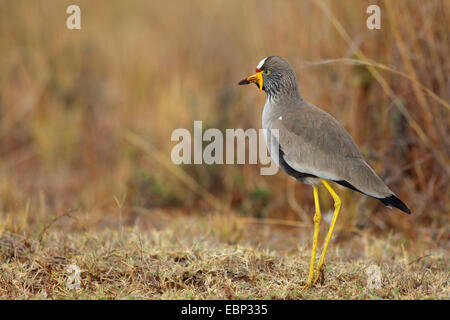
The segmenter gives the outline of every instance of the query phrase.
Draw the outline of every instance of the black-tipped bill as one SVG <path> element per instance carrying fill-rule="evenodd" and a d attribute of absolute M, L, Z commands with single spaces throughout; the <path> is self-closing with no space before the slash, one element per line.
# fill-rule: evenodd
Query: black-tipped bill
<path fill-rule="evenodd" d="M 263 75 L 262 77 L 263 71 L 261 71 L 257 73 L 256 74 L 249 77 L 240 81 L 238 84 L 239 85 L 246 85 L 252 83 L 256 83 L 261 91 L 263 87 Z"/>

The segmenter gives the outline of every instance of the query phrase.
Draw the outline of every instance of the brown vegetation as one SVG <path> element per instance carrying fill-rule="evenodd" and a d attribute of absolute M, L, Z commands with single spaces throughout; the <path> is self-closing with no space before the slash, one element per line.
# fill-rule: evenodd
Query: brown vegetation
<path fill-rule="evenodd" d="M 356 298 L 364 267 L 375 259 L 391 268 L 400 267 L 394 274 L 403 291 L 374 294 L 385 298 L 444 297 L 448 294 L 448 219 L 450 210 L 449 79 L 449 0 L 378 2 L 382 9 L 382 30 L 367 30 L 365 8 L 374 1 L 188 1 L 78 1 L 82 11 L 82 30 L 73 32 L 65 27 L 66 8 L 73 1 L 38 2 L 0 1 L 0 282 L 0 297 L 57 297 L 72 296 L 61 287 L 66 275 L 60 273 L 70 259 L 80 264 L 88 287 L 82 297 L 163 297 L 280 298 L 323 297 Z M 281 55 L 290 61 L 297 72 L 302 96 L 335 116 L 349 130 L 367 161 L 412 210 L 410 217 L 388 209 L 375 200 L 338 188 L 344 202 L 333 247 L 344 246 L 344 257 L 330 252 L 331 269 L 325 285 L 334 286 L 330 292 L 299 293 L 297 289 L 301 279 L 305 279 L 312 228 L 301 228 L 301 248 L 296 249 L 299 234 L 278 232 L 269 224 L 311 224 L 313 205 L 311 187 L 298 184 L 284 174 L 261 176 L 257 165 L 200 166 L 196 165 L 175 166 L 170 162 L 171 132 L 180 127 L 192 130 L 193 120 L 203 120 L 203 128 L 260 128 L 264 96 L 257 90 L 237 87 L 237 82 L 252 71 L 260 59 L 269 55 Z M 194 228 L 177 242 L 170 234 L 177 224 L 168 223 L 159 228 L 152 213 L 161 211 L 165 217 L 175 213 L 195 225 L 226 216 L 239 225 L 244 217 L 255 219 L 263 226 L 252 233 L 225 232 L 220 222 L 203 228 Z M 202 242 L 195 254 L 193 247 L 200 231 L 226 233 L 214 242 Z M 264 232 L 273 232 L 292 254 L 265 250 L 272 242 Z M 223 288 L 237 276 L 245 289 L 234 287 L 210 292 L 205 283 L 210 281 Z M 71 211 L 76 220 L 64 218 L 41 232 L 52 216 L 59 216 Z M 386 255 L 371 249 L 379 240 L 385 245 L 396 239 Z M 333 205 L 323 189 L 322 208 L 324 213 Z M 154 248 L 159 231 L 169 244 Z M 425 274 L 422 285 L 414 284 L 423 270 L 436 270 Z M 171 260 L 176 255 L 186 256 L 187 265 Z M 408 256 L 418 257 L 430 254 L 413 265 Z M 161 273 L 157 278 L 153 272 L 159 262 Z M 196 280 L 205 290 L 195 293 Z M 251 236 L 261 239 L 256 248 Z M 263 290 L 271 282 L 275 291 Z M 113 291 L 121 283 L 125 291 Z M 247 260 L 249 270 L 242 271 Z"/>

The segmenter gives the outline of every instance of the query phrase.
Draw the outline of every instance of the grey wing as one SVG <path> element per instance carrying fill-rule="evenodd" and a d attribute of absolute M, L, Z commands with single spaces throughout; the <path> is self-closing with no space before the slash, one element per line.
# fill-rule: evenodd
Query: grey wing
<path fill-rule="evenodd" d="M 301 112 L 287 112 L 282 119 L 277 119 L 272 122 L 271 128 L 279 129 L 279 156 L 280 168 L 284 164 L 288 166 L 288 170 L 284 170 L 294 176 L 289 170 L 293 170 L 296 174 L 309 175 L 337 182 L 345 186 L 368 195 L 379 198 L 392 194 L 390 190 L 363 159 L 351 137 L 339 122 L 329 114 L 313 106 L 308 106 L 308 110 Z"/>

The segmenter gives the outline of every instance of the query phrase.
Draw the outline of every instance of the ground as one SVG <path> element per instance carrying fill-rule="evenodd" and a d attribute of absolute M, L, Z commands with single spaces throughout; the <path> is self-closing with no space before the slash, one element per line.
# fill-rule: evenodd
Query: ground
<path fill-rule="evenodd" d="M 312 229 L 299 223 L 268 220 L 258 220 L 229 215 L 168 215 L 158 210 L 139 216 L 131 227 L 117 223 L 100 222 L 92 229 L 83 225 L 82 221 L 86 216 L 69 217 L 65 215 L 51 219 L 45 224 L 21 222 L 15 218 L 3 218 L 0 230 L 0 299 L 15 299 L 448 299 L 449 271 L 446 251 L 417 242 L 410 243 L 394 232 L 375 237 L 365 232 L 349 232 L 337 229 L 338 238 L 334 238 L 327 255 L 325 276 L 322 282 L 305 291 L 300 288 L 307 278 L 309 264 Z M 375 266 L 381 269 L 381 288 L 370 289 L 367 283 L 369 270 Z M 71 274 L 67 270 L 71 264 L 79 268 L 80 288 L 71 288 L 67 286 Z"/>

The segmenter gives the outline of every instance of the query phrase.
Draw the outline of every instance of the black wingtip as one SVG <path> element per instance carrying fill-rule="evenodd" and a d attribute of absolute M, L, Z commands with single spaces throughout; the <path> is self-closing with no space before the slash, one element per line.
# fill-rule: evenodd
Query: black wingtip
<path fill-rule="evenodd" d="M 402 202 L 399 198 L 394 195 L 391 195 L 391 196 L 384 198 L 380 199 L 386 206 L 390 206 L 395 207 L 404 212 L 408 214 L 412 213 L 411 212 L 410 210 L 406 205 L 406 204 Z"/>

